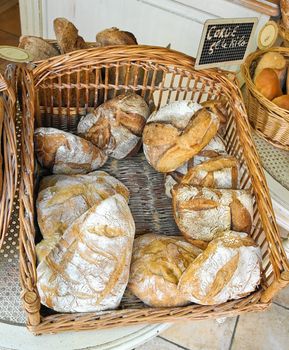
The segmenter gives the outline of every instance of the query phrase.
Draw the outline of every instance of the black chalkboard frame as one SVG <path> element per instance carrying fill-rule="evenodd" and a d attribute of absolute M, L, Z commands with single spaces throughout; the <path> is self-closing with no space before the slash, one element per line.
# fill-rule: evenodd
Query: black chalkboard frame
<path fill-rule="evenodd" d="M 204 25 L 198 49 L 195 66 L 196 69 L 200 69 L 217 67 L 221 67 L 227 65 L 238 65 L 242 63 L 249 52 L 251 46 L 254 39 L 254 35 L 258 21 L 258 17 L 249 17 L 247 18 L 232 18 L 214 19 L 210 19 L 205 22 Z M 202 59 L 206 53 L 203 48 L 208 45 L 206 45 L 206 38 L 208 33 L 208 29 L 212 26 L 218 26 L 222 25 L 227 26 L 232 25 L 237 26 L 242 24 L 244 28 L 244 24 L 250 29 L 250 23 L 252 28 L 250 34 L 250 36 L 247 43 L 246 48 L 241 47 L 239 51 L 240 58 L 236 59 L 230 59 L 214 60 L 214 55 L 210 59 L 210 63 L 204 62 L 209 60 Z M 232 50 L 228 48 L 227 52 L 232 52 Z M 224 53 L 226 49 L 222 49 Z M 230 54 L 227 56 L 230 57 Z"/>

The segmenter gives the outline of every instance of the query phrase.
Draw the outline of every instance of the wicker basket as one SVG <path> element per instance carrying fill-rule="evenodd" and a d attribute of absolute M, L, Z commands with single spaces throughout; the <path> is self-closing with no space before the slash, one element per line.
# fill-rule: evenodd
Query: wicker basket
<path fill-rule="evenodd" d="M 289 283 L 289 265 L 280 240 L 264 174 L 250 133 L 250 129 L 240 91 L 234 82 L 230 81 L 221 71 L 213 70 L 198 71 L 194 69 L 194 60 L 190 57 L 168 49 L 146 46 L 117 46 L 79 51 L 38 63 L 32 70 L 20 66 L 22 80 L 23 110 L 22 175 L 20 193 L 20 264 L 23 302 L 28 318 L 28 328 L 36 334 L 74 330 L 83 330 L 125 326 L 141 323 L 151 323 L 170 322 L 187 319 L 191 320 L 231 316 L 250 311 L 260 311 L 266 309 L 275 293 Z M 110 90 L 114 95 L 123 90 L 133 90 L 146 97 L 148 103 L 153 97 L 157 108 L 169 102 L 187 99 L 197 101 L 222 98 L 226 100 L 229 116 L 224 138 L 229 153 L 239 159 L 242 171 L 241 187 L 250 189 L 254 197 L 254 215 L 252 236 L 259 244 L 262 251 L 264 272 L 261 285 L 255 292 L 239 300 L 233 300 L 221 305 L 207 306 L 192 304 L 186 307 L 160 308 L 147 307 L 135 297 L 126 292 L 119 309 L 100 313 L 64 314 L 56 313 L 41 306 L 36 285 L 36 267 L 35 240 L 40 236 L 35 217 L 35 196 L 37 188 L 36 183 L 33 137 L 34 127 L 40 125 L 54 125 L 61 129 L 74 131 L 80 116 L 80 112 L 92 109 L 99 104 L 100 89 L 105 100 Z M 136 222 L 137 234 L 150 231 L 174 235 L 178 232 L 173 220 L 170 200 L 164 194 L 162 174 L 156 173 L 140 154 L 121 161 L 113 160 L 103 168 L 121 180 L 129 187 L 131 194 L 130 206 Z M 81 94 L 84 92 L 87 100 L 83 106 L 59 105 L 63 95 Z M 116 81 L 108 82 L 109 69 L 117 70 L 125 68 L 127 78 L 132 70 L 136 75 L 132 84 L 127 84 L 128 78 L 120 82 L 116 73 Z M 76 74 L 83 79 L 76 84 L 68 84 L 70 74 Z M 145 71 L 141 85 L 137 76 L 138 68 Z M 155 86 L 155 78 L 158 72 L 162 72 L 162 82 Z M 39 106 L 40 96 L 47 103 L 43 106 Z M 53 99 L 56 95 L 58 107 L 53 107 Z M 92 105 L 89 97 L 91 93 L 95 96 Z M 102 84 L 100 77 L 101 71 L 105 74 Z M 95 81 L 91 82 L 89 76 L 93 76 Z"/>
<path fill-rule="evenodd" d="M 17 175 L 18 171 L 17 166 L 17 150 L 16 143 L 15 120 L 15 95 L 12 88 L 7 83 L 0 73 L 0 94 L 3 99 L 4 109 L 4 116 L 1 137 L 1 146 L 0 151 L 2 154 L 3 161 L 2 168 L 3 177 L 0 186 L 0 248 L 1 248 L 9 223 L 12 210 L 13 200 L 17 183 Z"/>
<path fill-rule="evenodd" d="M 283 40 L 283 44 L 285 47 L 289 47 L 289 33 L 288 29 L 286 29 L 281 21 L 278 24 L 279 31 L 278 32 L 280 36 Z"/>
<path fill-rule="evenodd" d="M 262 55 L 268 52 L 277 52 L 283 55 L 287 59 L 289 59 L 289 48 L 281 47 L 275 47 L 270 49 L 254 52 L 247 57 L 245 62 L 242 66 L 242 71 L 246 84 L 246 104 L 249 120 L 252 126 L 256 131 L 258 135 L 277 147 L 282 149 L 289 150 L 289 113 L 286 109 L 281 108 L 263 96 L 256 88 L 252 78 L 258 61 Z"/>

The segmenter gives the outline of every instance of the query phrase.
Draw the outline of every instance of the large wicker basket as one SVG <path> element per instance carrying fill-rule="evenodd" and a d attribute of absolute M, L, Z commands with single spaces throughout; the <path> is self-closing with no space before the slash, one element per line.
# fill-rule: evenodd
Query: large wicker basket
<path fill-rule="evenodd" d="M 1 248 L 9 222 L 12 210 L 13 200 L 17 183 L 17 175 L 18 171 L 17 164 L 17 151 L 16 142 L 15 119 L 15 95 L 11 85 L 10 87 L 0 73 L 0 95 L 3 99 L 4 109 L 3 123 L 0 137 L 1 143 L 0 151 L 2 155 L 2 180 L 0 184 L 0 248 Z"/>
<path fill-rule="evenodd" d="M 279 107 L 275 104 L 266 98 L 257 90 L 253 81 L 253 76 L 257 63 L 261 56 L 268 52 L 277 52 L 283 55 L 287 60 L 289 57 L 289 48 L 281 47 L 275 47 L 265 50 L 257 51 L 249 55 L 242 66 L 242 73 L 245 79 L 246 85 L 246 104 L 249 120 L 252 126 L 260 137 L 264 138 L 275 146 L 282 149 L 289 150 L 289 111 Z"/>
<path fill-rule="evenodd" d="M 83 330 L 125 326 L 141 323 L 155 323 L 231 316 L 250 311 L 260 311 L 266 309 L 275 293 L 289 283 L 289 265 L 280 240 L 264 174 L 250 133 L 250 129 L 240 91 L 234 82 L 230 81 L 221 71 L 213 70 L 198 71 L 194 69 L 194 60 L 189 56 L 167 49 L 145 46 L 117 46 L 106 48 L 99 48 L 79 51 L 38 63 L 29 70 L 21 67 L 23 103 L 22 174 L 20 193 L 20 264 L 23 302 L 28 318 L 28 326 L 31 331 L 38 334 L 71 330 Z M 35 217 L 35 198 L 37 187 L 36 164 L 34 158 L 33 132 L 35 127 L 41 125 L 53 125 L 61 129 L 74 131 L 81 114 L 97 106 L 101 95 L 105 101 L 110 91 L 114 95 L 124 90 L 133 90 L 146 97 L 148 103 L 153 97 L 157 108 L 169 102 L 186 99 L 197 101 L 220 98 L 225 99 L 229 113 L 225 136 L 227 151 L 239 159 L 242 170 L 241 187 L 250 189 L 254 197 L 254 218 L 252 236 L 261 247 L 264 272 L 260 288 L 253 293 L 239 300 L 233 300 L 221 305 L 207 306 L 192 304 L 186 307 L 160 308 L 147 307 L 135 297 L 126 292 L 119 309 L 101 313 L 67 314 L 54 313 L 40 305 L 36 284 L 36 267 L 35 240 L 40 236 Z M 163 188 L 163 176 L 155 172 L 140 154 L 125 160 L 111 162 L 103 168 L 119 178 L 129 187 L 131 194 L 130 206 L 136 222 L 137 234 L 150 231 L 167 234 L 178 234 L 172 217 L 170 200 L 165 196 Z M 68 102 L 72 94 L 87 96 L 84 105 L 71 106 Z M 119 74 L 115 74 L 115 81 L 109 81 L 108 76 L 111 69 L 117 72 L 121 69 L 127 70 L 124 81 L 118 81 Z M 157 73 L 161 73 L 162 79 L 161 84 L 155 85 Z M 78 78 L 77 83 L 69 83 L 72 74 L 76 74 Z M 140 69 L 144 70 L 142 81 L 137 76 Z M 134 72 L 134 80 L 129 79 L 130 72 Z M 40 106 L 40 101 L 44 101 L 44 105 Z M 105 75 L 102 81 L 101 72 Z M 61 103 L 63 95 L 66 99 Z M 94 99 L 89 98 L 92 93 Z"/>

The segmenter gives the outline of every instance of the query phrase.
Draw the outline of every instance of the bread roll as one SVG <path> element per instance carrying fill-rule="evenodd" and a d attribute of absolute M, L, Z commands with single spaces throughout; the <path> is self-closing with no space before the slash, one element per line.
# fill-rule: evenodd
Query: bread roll
<path fill-rule="evenodd" d="M 88 48 L 88 45 L 87 45 L 82 37 L 78 35 L 78 31 L 76 27 L 71 22 L 64 18 L 56 18 L 53 23 L 54 27 L 54 30 L 59 47 L 62 54 L 68 53 L 75 50 L 84 49 Z"/>
<path fill-rule="evenodd" d="M 212 240 L 217 233 L 226 230 L 231 229 L 237 231 L 250 233 L 253 219 L 253 201 L 250 193 L 246 190 L 240 190 L 218 189 L 196 187 L 189 185 L 179 185 L 172 188 L 173 208 L 176 223 L 185 238 L 207 241 Z"/>
<path fill-rule="evenodd" d="M 289 95 L 284 95 L 275 98 L 271 101 L 275 104 L 281 108 L 288 110 L 289 110 Z"/>
<path fill-rule="evenodd" d="M 37 286 L 42 304 L 59 312 L 92 312 L 117 308 L 125 290 L 129 276 L 129 271 L 135 228 L 134 221 L 126 201 L 123 196 L 117 194 L 106 199 L 92 207 L 76 220 L 66 231 L 57 244 L 37 267 Z"/>
<path fill-rule="evenodd" d="M 128 287 L 132 293 L 142 300 L 145 304 L 156 307 L 169 307 L 180 306 L 188 304 L 188 300 L 182 295 L 177 288 L 178 283 L 181 276 L 186 269 L 202 251 L 198 248 L 188 243 L 181 237 L 165 236 L 153 234 L 146 234 L 137 238 L 134 243 L 130 277 Z"/>
<path fill-rule="evenodd" d="M 223 303 L 229 300 L 241 298 L 254 291 L 260 282 L 261 274 L 260 268 L 261 260 L 261 253 L 259 248 L 251 238 L 245 233 L 239 232 L 228 231 L 222 233 L 209 243 L 207 248 L 195 259 L 182 275 L 179 281 L 178 289 L 192 302 L 204 305 L 213 305 Z"/>
<path fill-rule="evenodd" d="M 126 94 L 120 95 L 106 102 L 97 108 L 94 114 L 89 114 L 81 119 L 78 125 L 77 131 L 80 136 L 88 140 L 114 158 L 119 159 L 123 159 L 138 147 L 139 149 L 142 134 L 144 126 L 149 114 L 149 108 L 143 98 L 133 93 Z"/>
<path fill-rule="evenodd" d="M 94 205 L 111 196 L 117 194 L 121 194 L 128 202 L 129 196 L 129 190 L 119 181 L 105 172 L 101 171 L 96 171 L 85 175 L 55 175 L 44 177 L 40 184 L 39 192 L 36 202 L 38 224 L 42 235 L 44 239 L 36 246 L 38 261 L 41 261 L 58 241 L 68 227 L 74 221 Z"/>
<path fill-rule="evenodd" d="M 149 118 L 143 132 L 143 143 L 144 153 L 149 164 L 155 168 L 158 172 L 168 172 L 173 171 L 182 165 L 191 158 L 202 150 L 211 140 L 216 135 L 220 122 L 218 116 L 207 110 L 197 103 L 189 101 L 182 101 L 178 102 L 174 102 L 163 107 L 158 111 L 153 113 Z"/>
<path fill-rule="evenodd" d="M 100 46 L 122 45 L 137 45 L 137 41 L 135 37 L 132 33 L 125 31 L 120 30 L 116 27 L 112 27 L 104 30 L 96 34 L 96 43 Z"/>
<path fill-rule="evenodd" d="M 264 69 L 269 68 L 273 69 L 277 75 L 278 78 L 280 83 L 280 87 L 282 88 L 285 82 L 286 68 L 287 65 L 285 57 L 279 53 L 275 52 L 267 52 L 267 53 L 263 55 L 258 63 L 254 73 L 254 81 L 256 84 L 256 79 L 258 76 Z"/>
<path fill-rule="evenodd" d="M 90 142 L 70 133 L 53 128 L 46 128 L 42 127 L 35 130 L 34 134 L 35 150 L 37 158 L 42 167 L 49 169 L 53 174 L 78 174 L 90 172 L 102 166 L 106 162 L 107 158 L 103 151 L 96 147 Z"/>
<path fill-rule="evenodd" d="M 33 36 L 21 36 L 19 40 L 19 44 L 18 47 L 23 49 L 26 50 L 30 57 L 31 57 L 32 61 L 36 61 L 43 60 L 59 55 L 60 53 L 54 46 L 45 40 L 39 37 Z"/>
<path fill-rule="evenodd" d="M 266 98 L 270 100 L 274 99 L 274 98 L 282 95 L 282 91 L 281 89 L 279 80 L 276 73 L 273 69 L 269 68 L 266 68 L 261 71 L 258 75 L 255 80 L 255 84 L 258 91 Z"/>
<path fill-rule="evenodd" d="M 223 155 L 226 156 L 227 154 L 225 144 L 221 137 L 217 134 L 209 143 L 205 148 L 192 158 L 174 171 L 166 174 L 165 177 L 165 191 L 167 196 L 171 199 L 171 190 L 174 185 L 180 182 L 183 176 L 193 167 L 206 161 Z"/>

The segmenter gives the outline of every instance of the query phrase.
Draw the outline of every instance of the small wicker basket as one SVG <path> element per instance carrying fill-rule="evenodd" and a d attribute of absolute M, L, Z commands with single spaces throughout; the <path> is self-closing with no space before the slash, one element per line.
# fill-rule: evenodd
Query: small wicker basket
<path fill-rule="evenodd" d="M 227 78 L 224 72 L 217 70 L 208 70 L 198 71 L 194 69 L 194 60 L 189 56 L 167 49 L 148 46 L 117 46 L 77 51 L 38 63 L 30 69 L 20 66 L 23 102 L 22 173 L 20 192 L 20 266 L 23 302 L 28 318 L 28 328 L 36 334 L 60 332 L 70 330 L 84 330 L 126 326 L 141 323 L 151 323 L 170 322 L 187 319 L 192 320 L 233 316 L 244 312 L 265 310 L 275 293 L 289 283 L 289 265 L 280 240 L 265 178 L 250 132 L 250 128 L 243 103 L 241 93 L 236 84 Z M 145 97 L 148 103 L 153 97 L 156 108 L 177 100 L 193 100 L 199 102 L 209 99 L 222 99 L 226 101 L 229 116 L 224 137 L 228 152 L 239 159 L 241 166 L 241 187 L 249 189 L 254 196 L 254 215 L 252 236 L 261 247 L 262 255 L 263 275 L 261 285 L 256 291 L 238 300 L 233 300 L 220 305 L 207 306 L 192 304 L 185 307 L 154 308 L 146 306 L 137 298 L 126 292 L 118 309 L 100 313 L 64 314 L 52 312 L 41 306 L 36 284 L 37 277 L 36 268 L 35 239 L 39 238 L 39 230 L 35 216 L 35 200 L 37 189 L 36 163 L 33 156 L 34 151 L 33 136 L 34 128 L 41 125 L 57 127 L 64 130 L 75 131 L 80 115 L 94 108 L 111 95 L 115 96 L 121 91 L 132 90 Z M 129 187 L 131 194 L 130 206 L 136 222 L 137 234 L 148 232 L 168 234 L 178 234 L 173 218 L 170 200 L 165 196 L 163 186 L 163 176 L 152 169 L 145 160 L 142 154 L 120 161 L 113 161 L 103 168 L 122 181 Z M 71 105 L 72 96 L 82 96 L 83 105 L 76 99 L 77 106 Z M 109 78 L 111 70 L 116 73 L 112 82 Z M 162 76 L 161 82 L 156 84 L 156 75 Z M 125 71 L 125 76 L 120 80 L 120 70 Z M 133 71 L 133 79 L 129 78 Z M 141 69 L 144 73 L 139 75 Z"/>
<path fill-rule="evenodd" d="M 282 149 L 289 150 L 289 111 L 279 107 L 275 104 L 266 98 L 257 90 L 253 80 L 254 71 L 256 67 L 257 63 L 261 56 L 268 52 L 277 52 L 283 55 L 287 59 L 289 59 L 289 48 L 281 47 L 275 47 L 269 49 L 257 51 L 249 55 L 242 66 L 242 71 L 246 84 L 246 106 L 250 123 L 258 135 L 277 147 Z"/>
<path fill-rule="evenodd" d="M 16 142 L 15 119 L 15 95 L 13 89 L 9 86 L 2 75 L 0 73 L 0 95 L 3 100 L 4 111 L 2 128 L 1 133 L 1 146 L 0 151 L 2 154 L 2 181 L 0 185 L 0 248 L 1 248 L 9 223 L 12 210 L 13 200 L 17 183 L 17 176 L 18 172 L 17 165 L 17 151 Z"/>

